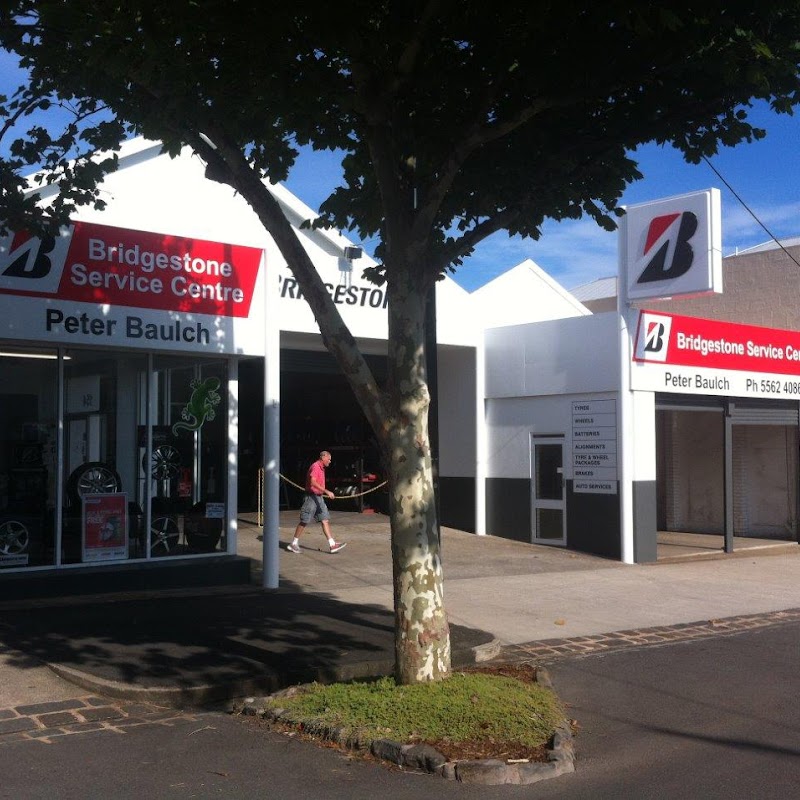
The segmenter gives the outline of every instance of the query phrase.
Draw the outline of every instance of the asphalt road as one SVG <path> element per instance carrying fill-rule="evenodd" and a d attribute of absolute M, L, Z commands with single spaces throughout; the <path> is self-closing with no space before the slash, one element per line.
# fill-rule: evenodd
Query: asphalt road
<path fill-rule="evenodd" d="M 799 796 L 800 784 L 800 627 L 797 623 L 769 627 L 752 632 L 562 662 L 550 668 L 558 693 L 570 703 L 569 714 L 580 722 L 577 771 L 562 786 L 544 785 L 531 797 L 599 800 L 624 797 L 646 800 L 658 798 L 764 800 Z"/>
<path fill-rule="evenodd" d="M 404 773 L 263 729 L 250 720 L 221 713 L 182 714 L 165 724 L 144 725 L 121 732 L 97 731 L 64 736 L 48 744 L 30 740 L 1 743 L 0 799 L 167 798 L 376 798 L 394 800 L 426 797 L 497 798 L 642 799 L 655 798 L 765 800 L 797 796 L 800 779 L 800 623 L 787 623 L 744 633 L 573 659 L 549 665 L 555 686 L 579 725 L 577 773 L 527 787 L 458 786 L 434 776 Z"/>

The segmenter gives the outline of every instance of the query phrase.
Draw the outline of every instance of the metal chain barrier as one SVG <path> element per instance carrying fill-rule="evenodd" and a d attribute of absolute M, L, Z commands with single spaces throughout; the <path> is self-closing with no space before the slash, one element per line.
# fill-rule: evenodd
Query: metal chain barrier
<path fill-rule="evenodd" d="M 258 499 L 257 524 L 263 527 L 263 491 L 264 471 L 262 467 L 258 471 Z M 331 499 L 338 500 L 348 500 L 358 499 L 378 490 L 388 484 L 388 480 L 383 482 L 363 492 L 345 495 L 336 495 Z M 286 483 L 298 489 L 305 493 L 305 487 L 301 486 L 287 478 L 283 474 L 278 473 L 280 478 Z"/>

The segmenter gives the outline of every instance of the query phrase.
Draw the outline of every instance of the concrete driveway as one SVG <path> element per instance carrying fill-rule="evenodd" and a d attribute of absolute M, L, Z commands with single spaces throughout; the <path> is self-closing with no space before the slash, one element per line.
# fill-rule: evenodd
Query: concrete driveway
<path fill-rule="evenodd" d="M 442 537 L 446 608 L 451 622 L 491 632 L 503 644 L 516 644 L 560 637 L 564 638 L 800 608 L 800 547 L 770 555 L 768 550 L 713 559 L 663 564 L 631 565 L 557 548 L 522 543 L 491 536 L 483 537 L 444 527 Z M 331 524 L 336 538 L 349 542 L 346 549 L 331 556 L 318 526 L 309 526 L 301 542 L 303 553 L 298 556 L 285 551 L 297 521 L 297 511 L 282 511 L 280 521 L 280 578 L 283 588 L 324 594 L 343 602 L 393 608 L 389 524 L 387 516 L 333 511 Z M 259 528 L 243 518 L 239 534 L 239 554 L 252 557 L 258 570 L 262 545 Z"/>

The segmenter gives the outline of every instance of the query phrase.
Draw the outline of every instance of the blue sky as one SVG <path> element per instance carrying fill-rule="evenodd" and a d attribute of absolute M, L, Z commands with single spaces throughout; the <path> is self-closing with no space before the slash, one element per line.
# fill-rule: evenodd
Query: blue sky
<path fill-rule="evenodd" d="M 741 199 L 777 238 L 800 237 L 800 116 L 777 115 L 762 105 L 753 109 L 752 120 L 768 131 L 766 139 L 734 148 L 724 148 L 710 162 Z M 588 220 L 546 223 L 539 241 L 525 240 L 499 233 L 482 243 L 453 277 L 459 284 L 472 291 L 528 258 L 569 289 L 598 278 L 615 275 L 617 271 L 617 234 L 605 232 L 592 221 Z M 689 166 L 675 148 L 646 145 L 634 154 L 644 178 L 631 185 L 621 201 L 631 205 L 715 187 L 721 191 L 723 256 L 766 242 L 770 237 L 706 163 Z M 304 152 L 286 186 L 312 208 L 317 208 L 339 177 L 338 165 L 328 156 Z"/>
<path fill-rule="evenodd" d="M 753 212 L 777 238 L 800 237 L 800 116 L 775 115 L 766 106 L 757 106 L 752 113 L 753 120 L 769 132 L 764 140 L 722 150 L 711 162 Z M 467 290 L 472 291 L 528 258 L 569 289 L 596 279 L 616 274 L 617 234 L 605 232 L 590 220 L 559 222 L 546 223 L 539 241 L 525 240 L 499 233 L 486 240 L 454 275 L 455 280 Z M 723 255 L 727 255 L 767 241 L 769 236 L 706 164 L 687 165 L 674 148 L 647 145 L 634 154 L 644 178 L 630 186 L 622 198 L 622 203 L 635 204 L 714 187 L 721 190 Z M 304 151 L 285 185 L 311 208 L 316 209 L 340 179 L 339 164 L 331 155 L 309 152 Z M 0 94 L 12 92 L 24 79 L 11 55 L 0 51 Z M 365 249 L 371 253 L 371 242 L 365 242 Z"/>

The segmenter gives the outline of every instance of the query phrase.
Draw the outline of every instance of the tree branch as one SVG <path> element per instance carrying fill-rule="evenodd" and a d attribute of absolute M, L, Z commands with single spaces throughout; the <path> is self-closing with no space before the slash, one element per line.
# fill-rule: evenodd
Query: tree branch
<path fill-rule="evenodd" d="M 42 98 L 37 98 L 30 101 L 16 111 L 17 112 L 8 118 L 0 131 L 0 141 L 6 134 L 6 133 L 14 127 L 22 116 L 26 115 L 28 111 L 30 111 L 40 102 Z"/>
<path fill-rule="evenodd" d="M 507 227 L 521 215 L 517 209 L 507 209 L 496 214 L 491 218 L 481 222 L 450 245 L 444 248 L 441 260 L 444 267 L 470 252 L 478 244 L 492 234 Z"/>
<path fill-rule="evenodd" d="M 407 43 L 397 63 L 398 76 L 392 84 L 390 90 L 390 94 L 395 94 L 400 87 L 404 84 L 406 79 L 413 71 L 424 40 L 435 15 L 441 7 L 441 0 L 429 0 L 424 9 L 417 27 L 412 38 Z"/>
<path fill-rule="evenodd" d="M 414 223 L 414 232 L 429 229 L 435 220 L 442 203 L 464 163 L 480 148 L 507 135 L 545 111 L 549 111 L 558 106 L 563 107 L 567 102 L 548 102 L 525 107 L 519 110 L 516 115 L 504 121 L 489 125 L 476 122 L 466 133 L 462 140 L 449 153 L 448 157 L 436 173 L 438 177 L 425 194 L 423 203 L 418 210 Z"/>
<path fill-rule="evenodd" d="M 383 393 L 379 390 L 374 377 L 308 254 L 302 246 L 295 232 L 278 203 L 261 178 L 252 168 L 239 148 L 227 140 L 224 133 L 210 126 L 204 136 L 183 129 L 183 138 L 208 165 L 207 177 L 225 183 L 241 194 L 254 210 L 286 260 L 318 322 L 324 343 L 336 359 L 375 431 L 383 436 L 382 445 L 386 443 L 391 420 Z"/>

